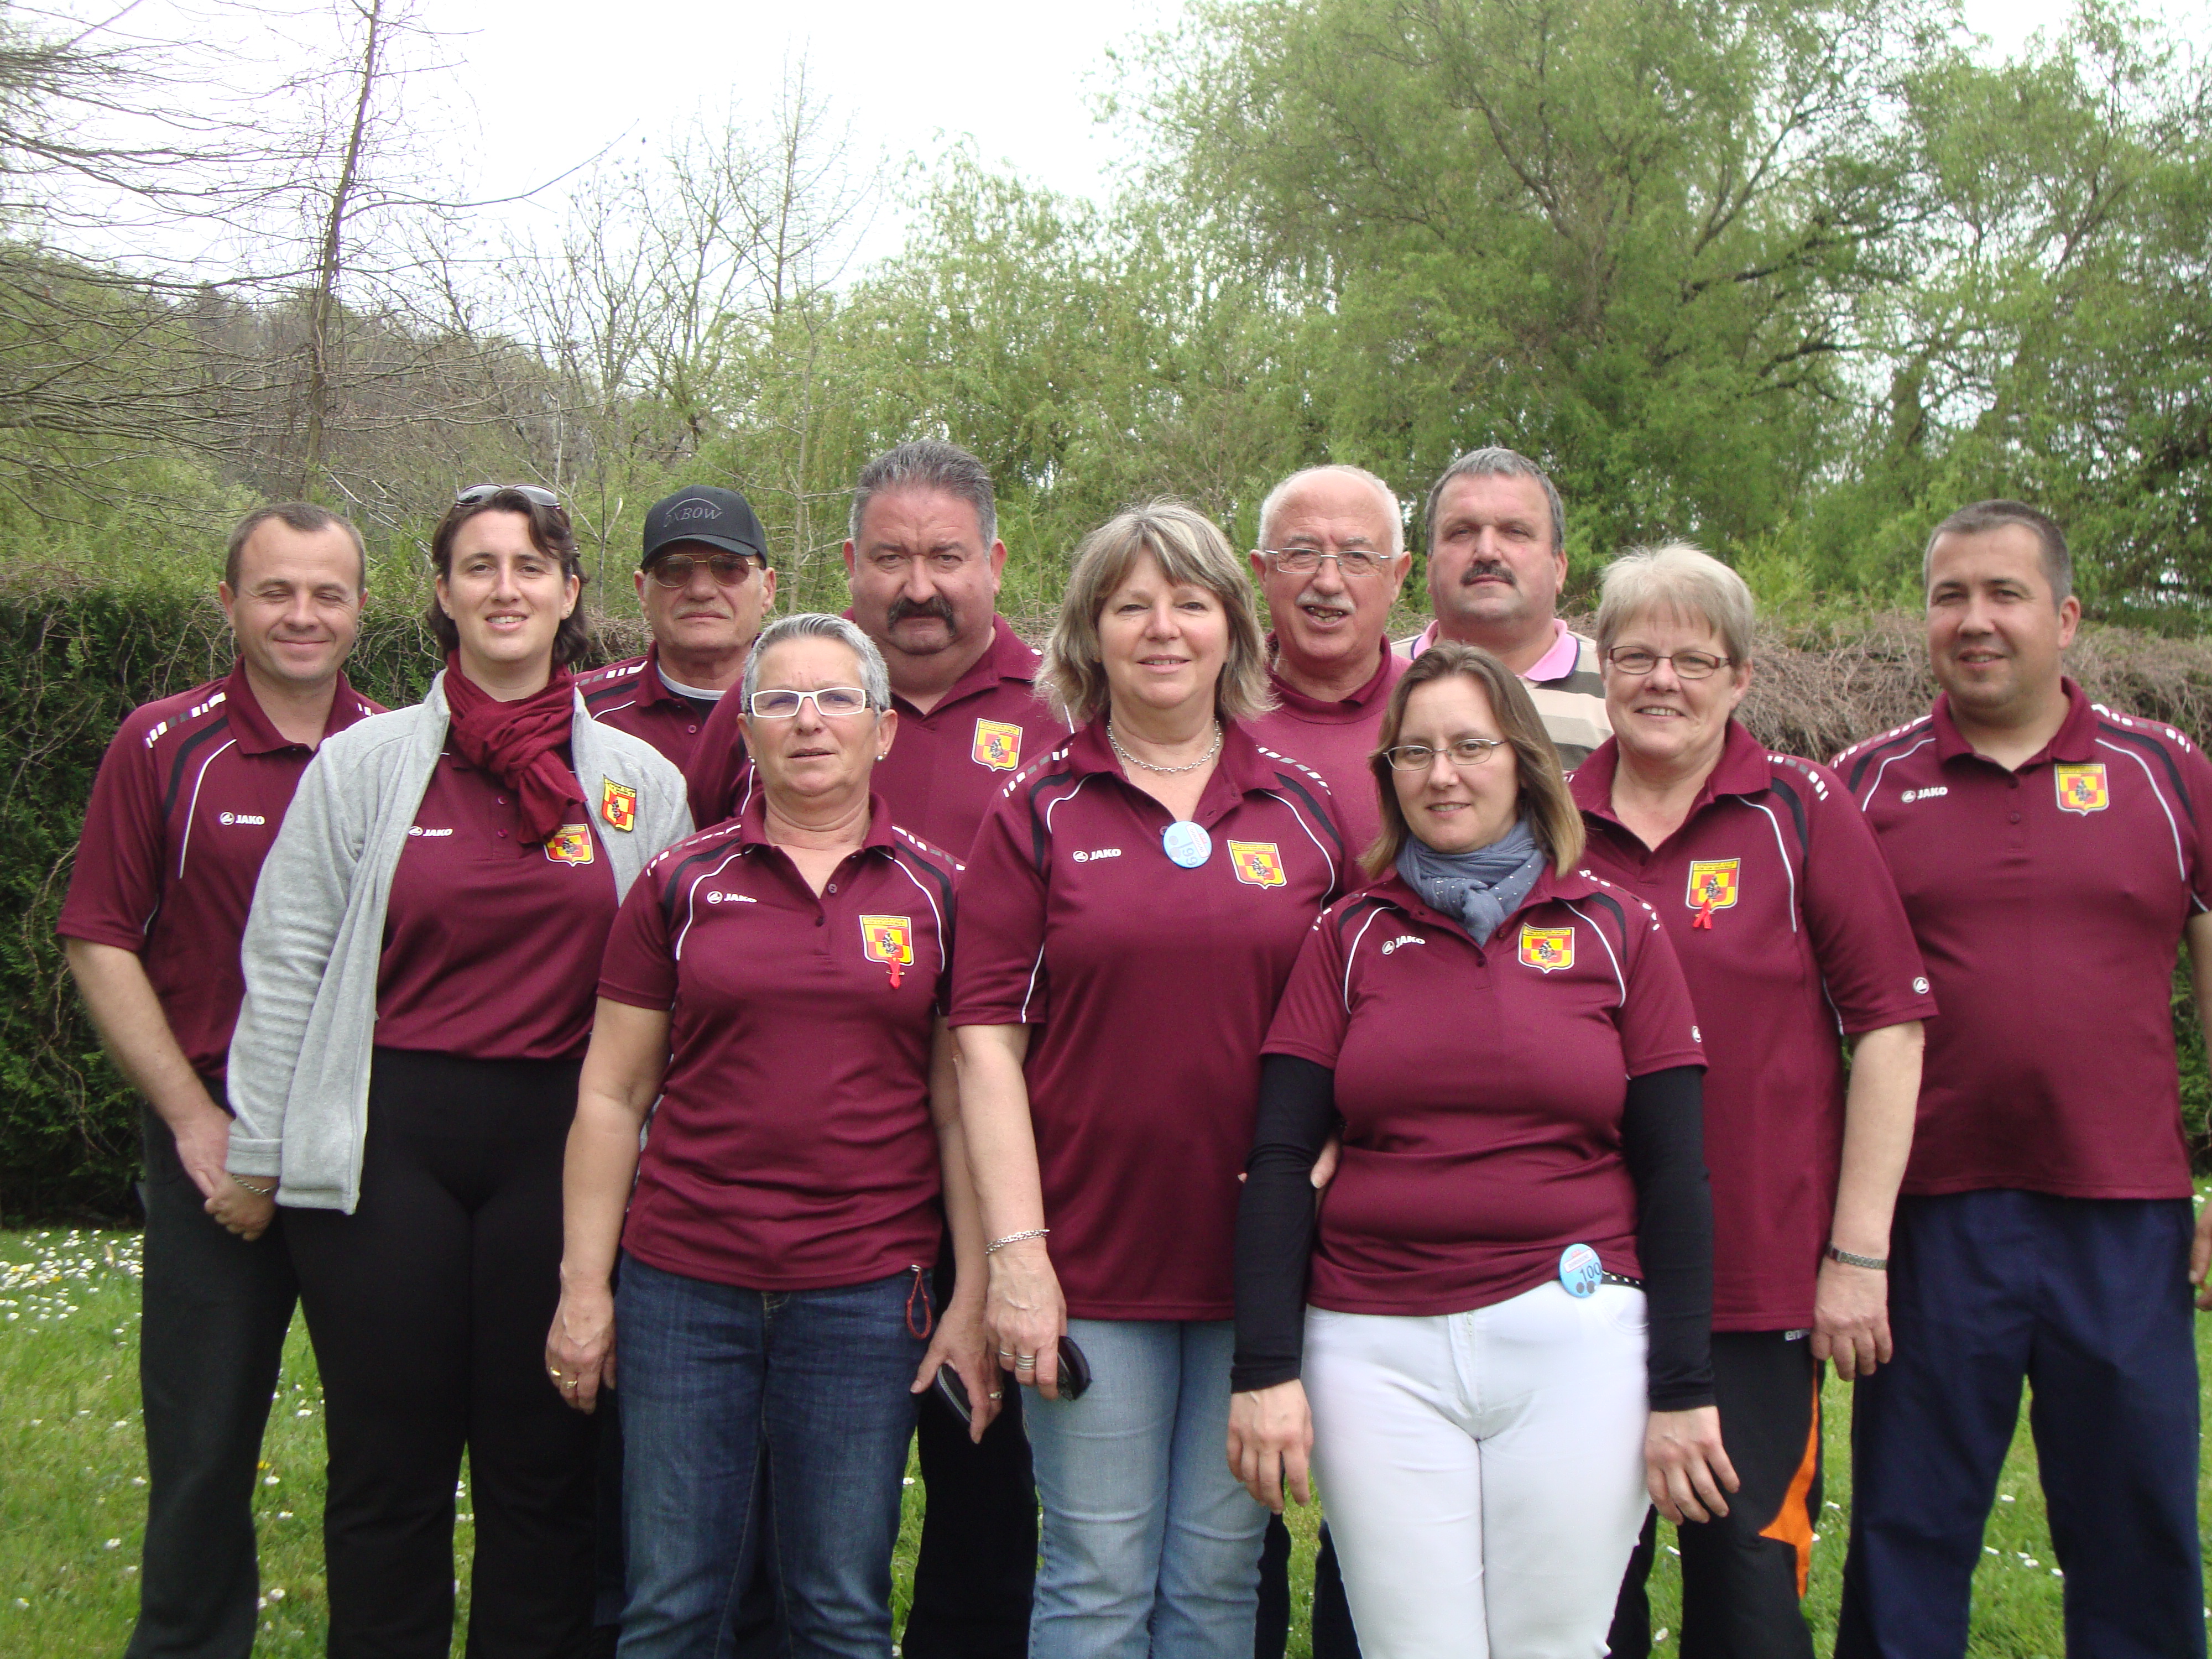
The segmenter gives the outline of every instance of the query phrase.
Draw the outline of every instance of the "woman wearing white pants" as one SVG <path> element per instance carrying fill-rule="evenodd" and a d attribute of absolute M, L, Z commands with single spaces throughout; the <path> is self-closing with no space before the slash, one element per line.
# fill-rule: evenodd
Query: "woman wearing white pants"
<path fill-rule="evenodd" d="M 1650 1501 L 1675 1519 L 1722 1513 L 1735 1480 L 1722 1450 L 1710 1375 L 1711 1217 L 1698 1121 L 1702 1057 L 1692 1007 L 1672 947 L 1640 899 L 1576 871 L 1583 830 L 1537 714 L 1519 680 L 1486 652 L 1441 643 L 1418 659 L 1395 691 L 1374 763 L 1385 831 L 1366 861 L 1373 884 L 1326 912 L 1309 939 L 1267 1039 L 1258 1127 L 1238 1224 L 1237 1356 L 1229 1443 L 1231 1465 L 1261 1502 L 1309 1501 L 1309 1453 L 1325 1491 L 1354 1620 L 1366 1658 L 1598 1659 L 1616 1589 Z M 1317 1216 L 1306 1176 L 1331 1133 L 1342 1133 L 1341 1164 Z"/>

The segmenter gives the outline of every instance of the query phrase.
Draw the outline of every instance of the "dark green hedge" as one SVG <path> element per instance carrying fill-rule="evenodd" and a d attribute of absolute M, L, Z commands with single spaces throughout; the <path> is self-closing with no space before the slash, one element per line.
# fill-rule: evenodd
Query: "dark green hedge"
<path fill-rule="evenodd" d="M 210 599 L 173 588 L 18 583 L 0 588 L 0 775 L 4 775 L 7 856 L 0 860 L 0 914 L 15 918 L 0 930 L 0 1225 L 67 1215 L 107 1218 L 128 1215 L 137 1158 L 135 1105 L 77 1005 L 52 934 L 91 780 L 111 734 L 130 708 L 226 673 L 232 653 L 221 615 Z M 1778 642 L 1761 659 L 1771 672 L 1747 712 L 1770 743 L 1788 732 L 1828 747 L 1824 713 L 1885 687 L 1878 702 L 1921 702 L 1917 665 L 1901 625 L 1878 618 L 1868 634 L 1881 648 L 1796 650 Z M 2200 672 L 2199 647 L 2181 662 L 2170 642 L 2144 643 L 2141 655 L 2109 631 L 2094 648 L 2103 671 L 2083 678 L 2126 679 L 2121 701 L 2193 730 L 2211 672 Z M 397 600 L 371 611 L 349 672 L 364 692 L 394 708 L 419 700 L 437 663 L 412 601 Z M 2201 1168 L 2205 1164 L 2212 1086 L 2184 979 L 2177 980 L 2174 1017 L 2183 1053 L 2185 1113 Z M 609 655 L 642 648 L 635 623 L 615 622 L 602 638 Z"/>

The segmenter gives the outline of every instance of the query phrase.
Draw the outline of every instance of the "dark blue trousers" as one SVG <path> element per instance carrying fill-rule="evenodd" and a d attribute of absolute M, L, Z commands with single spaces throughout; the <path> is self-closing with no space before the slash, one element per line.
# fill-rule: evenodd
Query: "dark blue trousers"
<path fill-rule="evenodd" d="M 1890 1305 L 1897 1358 L 1855 1388 L 1851 1528 L 1836 1659 L 1956 1659 L 1966 1650 L 1971 1584 L 2001 1468 L 2014 1430 L 2023 1377 L 2033 1389 L 2030 1417 L 2057 1563 L 2063 1571 L 2066 1648 L 2074 1659 L 2201 1659 L 2206 1651 L 2197 1507 L 2198 1415 L 2191 1292 L 2186 1276 L 2193 1214 L 2188 1200 L 2092 1200 L 2002 1189 L 1900 1200 L 1893 1232 Z"/>

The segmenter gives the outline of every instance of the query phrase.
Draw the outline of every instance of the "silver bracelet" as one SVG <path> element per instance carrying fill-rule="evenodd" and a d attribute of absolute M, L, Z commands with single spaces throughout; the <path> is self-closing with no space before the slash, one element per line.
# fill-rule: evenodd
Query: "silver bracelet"
<path fill-rule="evenodd" d="M 987 1255 L 994 1254 L 1003 1248 L 1017 1243 L 1048 1236 L 1050 1231 L 1049 1227 L 1040 1227 L 1013 1233 L 990 1242 L 987 1246 Z"/>
<path fill-rule="evenodd" d="M 254 1181 L 232 1172 L 230 1178 L 238 1185 L 253 1194 L 265 1197 L 273 1196 L 277 1190 L 277 1184 L 273 1182 L 266 1187 L 255 1184 Z"/>
<path fill-rule="evenodd" d="M 1887 1258 L 1869 1256 L 1847 1251 L 1831 1243 L 1826 1254 L 1832 1260 L 1839 1263 L 1874 1271 L 1887 1271 L 1890 1264 Z"/>

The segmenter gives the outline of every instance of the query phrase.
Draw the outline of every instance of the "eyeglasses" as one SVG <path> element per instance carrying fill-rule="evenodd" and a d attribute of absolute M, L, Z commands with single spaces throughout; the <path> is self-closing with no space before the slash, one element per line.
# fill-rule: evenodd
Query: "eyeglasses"
<path fill-rule="evenodd" d="M 698 566 L 705 565 L 718 585 L 735 587 L 745 581 L 754 564 L 754 556 L 719 552 L 702 559 L 679 554 L 669 554 L 655 559 L 647 568 L 647 573 L 659 586 L 678 590 L 689 586 Z M 764 569 L 765 558 L 759 562 Z"/>
<path fill-rule="evenodd" d="M 1331 553 L 1312 549 L 1263 550 L 1259 550 L 1276 571 L 1285 574 L 1309 574 L 1316 571 L 1324 558 L 1336 561 L 1340 574 L 1346 577 L 1367 576 L 1379 573 L 1401 556 L 1379 554 L 1358 549 Z"/>
<path fill-rule="evenodd" d="M 854 715 L 868 710 L 872 705 L 868 692 L 859 687 L 830 687 L 811 691 L 768 690 L 753 692 L 747 706 L 752 716 L 758 719 L 794 719 L 804 703 L 811 701 L 818 714 L 825 718 Z"/>
<path fill-rule="evenodd" d="M 1401 744 L 1383 751 L 1390 766 L 1396 770 L 1415 772 L 1430 770 L 1438 753 L 1445 755 L 1455 767 L 1464 770 L 1487 763 L 1494 750 L 1508 745 L 1506 740 L 1468 738 L 1455 740 L 1442 750 L 1421 744 Z"/>
<path fill-rule="evenodd" d="M 1732 661 L 1730 658 L 1701 651 L 1690 651 L 1663 654 L 1632 647 L 1616 647 L 1606 653 L 1608 663 L 1624 673 L 1638 677 L 1650 674 L 1661 662 L 1670 662 L 1677 677 L 1689 680 L 1706 678 Z"/>
<path fill-rule="evenodd" d="M 524 484 L 501 484 L 485 483 L 457 491 L 455 500 L 456 505 L 475 505 L 503 493 L 518 494 L 538 505 L 559 509 L 561 505 L 558 496 L 552 491 L 538 486 Z"/>

